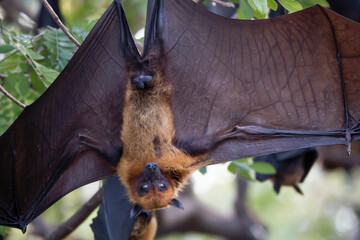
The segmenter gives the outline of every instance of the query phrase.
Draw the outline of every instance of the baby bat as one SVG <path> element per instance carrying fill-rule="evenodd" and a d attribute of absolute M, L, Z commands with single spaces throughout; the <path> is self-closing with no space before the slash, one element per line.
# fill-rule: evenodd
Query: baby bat
<path fill-rule="evenodd" d="M 170 205 L 183 208 L 175 196 L 188 176 L 195 170 L 208 165 L 249 157 L 320 145 L 345 144 L 350 149 L 350 142 L 359 139 L 360 117 L 360 25 L 319 6 L 271 20 L 245 21 L 229 19 L 213 14 L 190 0 L 149 0 L 146 20 L 144 50 L 142 54 L 138 52 L 127 24 L 121 0 L 115 0 L 103 15 L 60 75 L 41 97 L 25 109 L 17 119 L 0 138 L 0 224 L 26 230 L 26 225 L 64 195 L 82 185 L 117 174 L 125 185 L 130 200 L 136 203 L 131 215 L 143 210 L 164 208 Z"/>

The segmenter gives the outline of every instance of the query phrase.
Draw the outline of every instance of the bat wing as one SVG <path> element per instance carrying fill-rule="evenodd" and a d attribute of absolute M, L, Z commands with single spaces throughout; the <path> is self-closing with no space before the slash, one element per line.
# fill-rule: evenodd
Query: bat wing
<path fill-rule="evenodd" d="M 100 19 L 64 70 L 44 94 L 36 101 L 24 110 L 18 118 L 0 138 L 0 224 L 19 228 L 25 231 L 26 225 L 60 198 L 69 192 L 85 184 L 113 175 L 115 163 L 120 159 L 122 147 L 120 136 L 124 98 L 124 92 L 126 88 L 126 71 L 125 60 L 138 54 L 126 22 L 121 2 L 117 1 L 112 4 Z"/>
<path fill-rule="evenodd" d="M 127 240 L 133 228 L 136 218 L 130 218 L 130 212 L 134 205 L 130 203 L 126 194 L 126 189 L 119 180 L 118 177 L 113 177 L 106 180 L 105 185 L 104 194 L 100 208 L 98 212 L 98 216 L 93 220 L 91 227 L 94 233 L 96 240 Z"/>
<path fill-rule="evenodd" d="M 319 6 L 274 19 L 253 21 L 245 21 L 229 19 L 210 13 L 200 6 L 189 0 L 151 0 L 149 6 L 152 17 L 148 17 L 145 44 L 151 45 L 154 35 L 161 39 L 166 59 L 165 76 L 173 86 L 171 104 L 174 116 L 175 134 L 175 144 L 191 154 L 210 153 L 204 161 L 196 163 L 197 167 L 251 156 L 255 156 L 318 145 L 347 144 L 359 138 L 360 100 L 360 25 Z"/>

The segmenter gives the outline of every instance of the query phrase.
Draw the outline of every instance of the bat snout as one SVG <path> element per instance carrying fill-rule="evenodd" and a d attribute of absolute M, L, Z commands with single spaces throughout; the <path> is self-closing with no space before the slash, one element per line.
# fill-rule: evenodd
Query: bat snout
<path fill-rule="evenodd" d="M 147 169 L 152 172 L 155 172 L 158 167 L 157 163 L 153 162 L 149 163 L 147 163 L 145 167 Z"/>

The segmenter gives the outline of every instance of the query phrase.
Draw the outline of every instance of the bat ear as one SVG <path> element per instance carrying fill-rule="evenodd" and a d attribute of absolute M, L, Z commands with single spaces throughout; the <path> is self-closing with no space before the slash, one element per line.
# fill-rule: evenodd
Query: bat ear
<path fill-rule="evenodd" d="M 279 194 L 281 186 L 281 182 L 279 180 L 275 180 L 274 183 L 273 187 L 275 192 L 277 193 L 275 194 Z"/>
<path fill-rule="evenodd" d="M 135 204 L 131 210 L 130 215 L 130 219 L 132 219 L 138 217 L 143 211 L 142 207 L 138 206 L 140 205 Z"/>
<path fill-rule="evenodd" d="M 177 208 L 184 210 L 184 206 L 183 205 L 178 199 L 174 198 L 170 201 L 169 205 L 170 205 Z"/>
<path fill-rule="evenodd" d="M 294 188 L 299 194 L 304 195 L 304 194 L 301 189 L 298 185 L 295 185 L 293 186 Z"/>

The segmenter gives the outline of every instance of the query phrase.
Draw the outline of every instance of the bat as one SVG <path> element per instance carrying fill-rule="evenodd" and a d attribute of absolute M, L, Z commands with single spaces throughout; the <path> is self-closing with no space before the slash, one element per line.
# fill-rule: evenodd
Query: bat
<path fill-rule="evenodd" d="M 26 230 L 26 225 L 65 194 L 87 183 L 115 175 L 119 176 L 126 188 L 129 199 L 134 202 L 133 215 L 143 210 L 152 210 L 172 206 L 184 208 L 175 196 L 192 172 L 204 166 L 249 157 L 314 146 L 340 144 L 347 145 L 350 152 L 350 142 L 359 139 L 360 99 L 360 25 L 319 6 L 271 20 L 251 21 L 232 20 L 213 14 L 190 0 L 149 0 L 145 30 L 144 52 L 139 53 L 132 38 L 120 0 L 115 0 L 100 19 L 64 70 L 44 94 L 31 105 L 27 107 L 0 138 L 0 224 Z"/>
<path fill-rule="evenodd" d="M 269 179 L 273 182 L 274 190 L 278 195 L 282 185 L 289 186 L 293 186 L 298 193 L 304 195 L 297 183 L 303 182 L 317 158 L 318 156 L 316 149 L 312 148 L 305 148 L 301 149 L 267 155 L 254 158 L 254 162 L 265 162 L 271 164 L 276 170 L 276 174 L 264 174 L 256 173 L 256 179 L 260 181 L 264 181 Z"/>
<path fill-rule="evenodd" d="M 153 213 L 144 211 L 138 213 L 137 217 L 129 218 L 131 212 L 133 208 L 133 204 L 128 201 L 125 187 L 121 183 L 117 177 L 112 177 L 106 180 L 104 188 L 104 195 L 102 199 L 102 203 L 98 211 L 97 217 L 93 219 L 93 223 L 90 225 L 94 233 L 95 240 L 117 240 L 140 239 L 144 240 L 147 239 L 153 239 L 157 228 L 157 223 Z"/>

